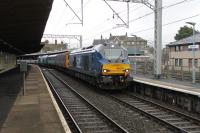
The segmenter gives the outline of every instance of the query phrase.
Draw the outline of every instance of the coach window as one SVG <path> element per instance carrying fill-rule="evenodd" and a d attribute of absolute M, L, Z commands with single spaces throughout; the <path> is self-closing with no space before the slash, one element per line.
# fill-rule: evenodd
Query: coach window
<path fill-rule="evenodd" d="M 92 55 L 91 63 L 93 64 L 94 58 L 94 54 L 92 52 L 91 56 Z"/>
<path fill-rule="evenodd" d="M 75 68 L 76 66 L 76 56 L 74 56 L 73 65 Z"/>
<path fill-rule="evenodd" d="M 85 55 L 82 57 L 83 61 L 83 66 L 84 70 L 89 70 L 89 56 L 87 55 Z"/>

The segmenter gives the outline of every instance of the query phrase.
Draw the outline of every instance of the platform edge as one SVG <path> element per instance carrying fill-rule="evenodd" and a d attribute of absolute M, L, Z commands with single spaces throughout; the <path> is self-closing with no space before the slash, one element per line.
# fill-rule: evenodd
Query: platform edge
<path fill-rule="evenodd" d="M 65 132 L 66 133 L 72 133 L 62 113 L 62 112 L 59 107 L 53 95 L 47 82 L 46 79 L 45 79 L 43 74 L 39 66 L 37 66 L 39 70 L 41 75 L 42 75 L 43 80 L 45 83 L 46 87 L 48 91 L 52 101 L 58 115 L 61 122 L 63 128 Z"/>

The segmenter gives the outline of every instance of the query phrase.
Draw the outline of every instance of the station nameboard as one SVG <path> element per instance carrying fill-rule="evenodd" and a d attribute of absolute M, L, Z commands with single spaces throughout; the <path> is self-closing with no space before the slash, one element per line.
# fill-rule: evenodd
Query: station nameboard
<path fill-rule="evenodd" d="M 191 49 L 198 49 L 199 47 L 199 45 L 189 45 L 188 48 Z"/>

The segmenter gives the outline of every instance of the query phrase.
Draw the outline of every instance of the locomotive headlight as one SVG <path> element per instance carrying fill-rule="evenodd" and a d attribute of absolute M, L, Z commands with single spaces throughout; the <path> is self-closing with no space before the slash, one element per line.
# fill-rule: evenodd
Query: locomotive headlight
<path fill-rule="evenodd" d="M 130 71 L 127 69 L 124 71 L 128 73 Z"/>
<path fill-rule="evenodd" d="M 108 72 L 105 68 L 103 71 L 104 73 Z"/>

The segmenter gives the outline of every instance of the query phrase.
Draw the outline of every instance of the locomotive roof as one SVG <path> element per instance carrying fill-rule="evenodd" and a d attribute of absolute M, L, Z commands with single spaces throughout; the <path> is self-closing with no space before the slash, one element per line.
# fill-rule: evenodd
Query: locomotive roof
<path fill-rule="evenodd" d="M 80 49 L 72 51 L 71 54 L 80 53 L 91 53 L 97 51 L 98 51 L 98 52 L 102 50 L 102 49 L 108 47 L 106 48 L 111 48 L 116 47 L 114 48 L 119 48 L 119 47 L 124 49 L 125 51 L 126 49 L 124 47 L 118 44 L 108 43 L 110 44 L 104 43 L 106 44 L 100 44 L 92 46 L 87 47 Z"/>
<path fill-rule="evenodd" d="M 80 53 L 88 53 L 92 52 L 99 51 L 100 47 L 104 46 L 102 44 L 98 44 L 100 45 L 91 46 L 80 49 L 72 51 L 71 50 L 71 54 Z"/>

